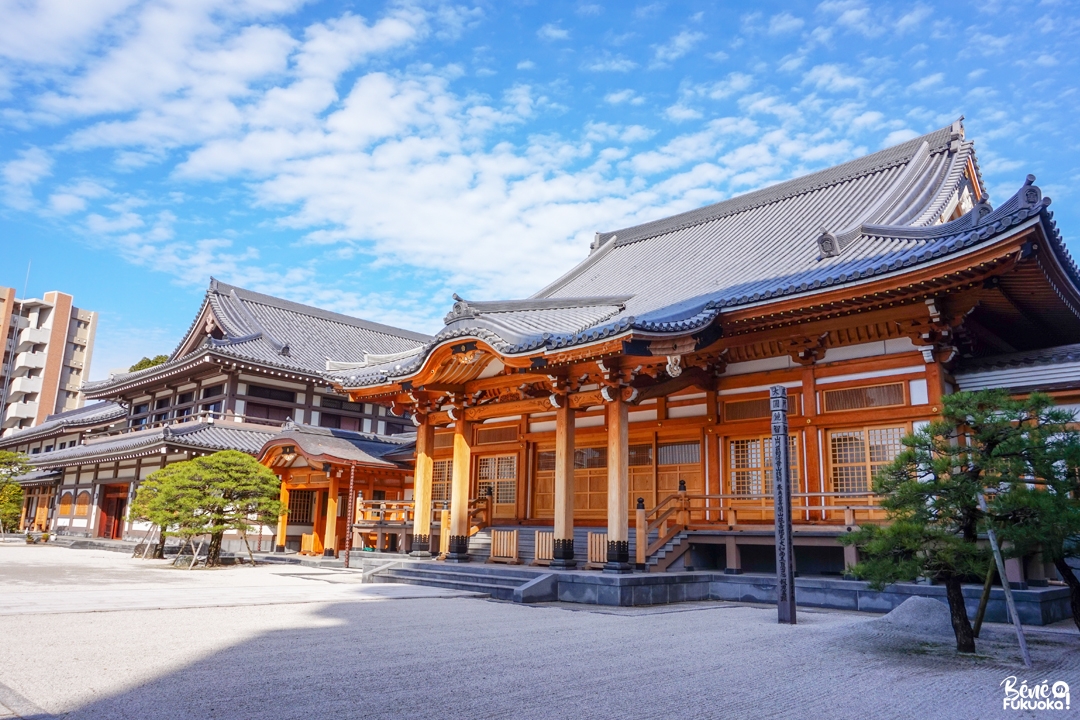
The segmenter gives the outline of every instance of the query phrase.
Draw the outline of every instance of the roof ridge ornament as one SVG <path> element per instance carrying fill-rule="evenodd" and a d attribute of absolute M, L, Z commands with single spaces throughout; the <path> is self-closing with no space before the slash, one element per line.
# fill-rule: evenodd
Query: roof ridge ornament
<path fill-rule="evenodd" d="M 452 296 L 455 302 L 451 310 L 444 318 L 444 324 L 449 324 L 458 320 L 476 318 L 476 312 L 469 302 L 454 292 Z"/>
<path fill-rule="evenodd" d="M 839 255 L 840 248 L 835 236 L 823 226 L 819 228 L 819 234 L 816 240 L 819 251 L 819 260 Z"/>

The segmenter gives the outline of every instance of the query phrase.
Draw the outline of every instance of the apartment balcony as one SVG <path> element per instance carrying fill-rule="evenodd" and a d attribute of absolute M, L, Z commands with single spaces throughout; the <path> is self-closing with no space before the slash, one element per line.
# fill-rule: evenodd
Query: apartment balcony
<path fill-rule="evenodd" d="M 32 378 L 23 376 L 15 378 L 11 381 L 9 388 L 9 401 L 17 401 L 27 394 L 40 392 L 42 387 L 42 377 L 36 377 Z"/>
<path fill-rule="evenodd" d="M 25 352 L 35 345 L 40 344 L 46 344 L 50 341 L 51 330 L 47 328 L 25 328 L 19 334 L 18 343 L 16 348 L 16 352 Z"/>
<path fill-rule="evenodd" d="M 35 353 L 23 352 L 17 354 L 15 358 L 14 367 L 17 370 L 23 368 L 33 369 L 37 368 L 44 369 L 46 362 L 47 353 Z"/>
<path fill-rule="evenodd" d="M 3 421 L 3 427 L 6 428 L 17 425 L 22 420 L 32 420 L 36 417 L 37 409 L 37 403 L 16 402 L 8 405 Z"/>

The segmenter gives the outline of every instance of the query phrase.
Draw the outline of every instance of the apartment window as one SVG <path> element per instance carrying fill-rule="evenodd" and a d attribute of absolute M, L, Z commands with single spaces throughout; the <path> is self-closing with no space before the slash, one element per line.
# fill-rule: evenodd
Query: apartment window
<path fill-rule="evenodd" d="M 225 387 L 223 383 L 216 385 L 207 387 L 202 390 L 202 398 L 205 399 L 221 395 L 223 395 Z"/>
<path fill-rule="evenodd" d="M 135 406 L 134 407 L 131 414 L 135 415 L 146 414 L 149 410 L 149 403 L 143 403 Z"/>
<path fill-rule="evenodd" d="M 177 404 L 185 404 L 193 402 L 194 398 L 194 392 L 187 392 L 179 395 L 177 399 Z"/>
<path fill-rule="evenodd" d="M 452 469 L 453 461 L 448 459 L 446 460 L 437 460 L 433 462 L 432 501 L 450 501 L 450 487 L 452 476 Z"/>
<path fill-rule="evenodd" d="M 205 404 L 201 406 L 201 411 L 205 413 L 220 413 L 222 410 L 222 401 L 217 402 Z"/>
<path fill-rule="evenodd" d="M 314 500 L 314 491 L 308 490 L 292 490 L 289 495 L 289 508 L 288 519 L 290 523 L 305 524 L 313 523 Z"/>
<path fill-rule="evenodd" d="M 772 436 L 759 436 L 750 438 L 732 439 L 729 443 L 729 462 L 730 472 L 729 479 L 731 494 L 739 496 L 772 495 Z M 798 440 L 793 434 L 790 438 L 789 463 L 791 470 L 792 492 L 799 492 L 799 463 Z"/>
<path fill-rule="evenodd" d="M 155 405 L 155 409 L 158 410 L 169 407 L 171 399 L 167 397 L 156 400 Z"/>
<path fill-rule="evenodd" d="M 187 417 L 192 413 L 192 407 L 184 407 L 176 410 L 174 414 L 176 418 Z"/>
<path fill-rule="evenodd" d="M 405 426 L 398 424 L 387 423 L 385 426 L 385 435 L 392 435 L 401 434 L 405 432 Z"/>
<path fill-rule="evenodd" d="M 67 446 L 67 442 L 61 442 L 59 445 L 59 449 L 61 450 L 66 448 Z"/>
<path fill-rule="evenodd" d="M 155 414 L 154 419 L 154 423 L 162 423 L 166 422 L 169 418 L 169 412 L 164 412 L 166 413 L 161 413 Z"/>
<path fill-rule="evenodd" d="M 296 393 L 291 391 L 255 385 L 249 385 L 246 393 L 248 396 L 284 402 L 295 403 L 296 399 Z"/>
<path fill-rule="evenodd" d="M 53 451 L 54 447 L 53 445 L 47 445 L 49 446 L 45 446 L 44 450 L 45 452 L 49 452 Z"/>
<path fill-rule="evenodd" d="M 872 480 L 881 469 L 889 464 L 902 450 L 902 440 L 908 429 L 903 426 L 851 429 L 833 431 L 829 433 L 829 455 L 832 492 L 857 493 L 870 491 Z"/>
<path fill-rule="evenodd" d="M 39 454 L 41 450 L 38 446 L 37 448 L 34 448 L 31 450 L 31 454 Z"/>

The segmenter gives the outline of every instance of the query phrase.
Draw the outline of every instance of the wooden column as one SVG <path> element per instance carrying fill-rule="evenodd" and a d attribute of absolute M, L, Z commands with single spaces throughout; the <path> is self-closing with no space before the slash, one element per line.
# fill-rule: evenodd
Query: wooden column
<path fill-rule="evenodd" d="M 455 421 L 453 444 L 453 457 L 449 538 L 449 545 L 445 561 L 452 562 L 468 562 L 469 514 L 469 500 L 471 457 L 471 424 L 460 418 Z"/>
<path fill-rule="evenodd" d="M 628 417 L 627 406 L 620 393 L 616 393 L 616 398 L 606 405 L 608 444 L 608 455 L 607 459 L 608 479 L 607 488 L 608 524 L 607 531 L 608 543 L 607 562 L 604 567 L 605 572 L 630 572 L 628 538 L 629 517 L 628 500 Z"/>
<path fill-rule="evenodd" d="M 339 481 L 335 473 L 332 469 L 329 474 L 331 479 L 326 506 L 327 510 L 324 535 L 324 557 L 337 557 L 337 522 L 339 498 Z"/>
<path fill-rule="evenodd" d="M 275 548 L 276 552 L 285 552 L 285 548 L 288 518 L 289 499 L 290 494 L 286 484 L 286 480 L 284 476 L 281 483 L 279 499 L 282 506 L 282 512 L 279 517 L 277 529 L 277 534 L 275 542 Z"/>
<path fill-rule="evenodd" d="M 804 417 L 803 426 L 804 454 L 797 460 L 801 464 L 805 485 L 805 492 L 810 493 L 826 492 L 824 477 L 825 469 L 821 466 L 820 459 L 817 418 L 816 381 L 814 366 L 810 365 L 803 368 L 802 375 L 802 407 Z M 793 507 L 797 505 L 806 507 L 826 505 L 824 495 L 812 498 L 793 499 Z M 807 512 L 803 514 L 803 520 L 809 520 L 812 516 Z M 825 520 L 825 511 L 822 509 L 818 518 Z"/>
<path fill-rule="evenodd" d="M 560 568 L 571 568 L 576 567 L 574 547 L 574 493 L 575 412 L 569 405 L 569 398 L 564 397 L 561 401 L 563 405 L 556 410 L 555 464 L 554 493 L 554 546 L 551 567 Z"/>
<path fill-rule="evenodd" d="M 426 416 L 420 415 L 421 423 L 417 429 L 416 454 L 416 464 L 414 474 L 414 519 L 412 549 L 411 554 L 415 556 L 430 557 L 431 514 L 433 475 L 434 424 L 429 423 Z"/>

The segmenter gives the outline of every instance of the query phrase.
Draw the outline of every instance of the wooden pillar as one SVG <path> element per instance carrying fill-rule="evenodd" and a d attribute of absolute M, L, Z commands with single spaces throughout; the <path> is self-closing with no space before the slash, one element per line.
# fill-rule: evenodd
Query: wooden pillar
<path fill-rule="evenodd" d="M 282 511 L 279 516 L 275 546 L 276 552 L 285 552 L 285 548 L 288 518 L 288 513 L 290 492 L 287 487 L 285 478 L 282 478 L 279 499 L 282 506 Z"/>
<path fill-rule="evenodd" d="M 606 405 L 607 417 L 608 451 L 607 463 L 608 477 L 607 489 L 608 551 L 604 572 L 630 573 L 628 537 L 629 519 L 628 496 L 628 418 L 627 405 L 618 391 L 615 399 Z"/>
<path fill-rule="evenodd" d="M 416 460 L 414 475 L 414 522 L 413 529 L 412 556 L 430 557 L 431 517 L 433 470 L 434 427 L 424 415 L 419 415 L 421 422 L 417 429 Z"/>
<path fill-rule="evenodd" d="M 325 522 L 324 541 L 324 548 L 323 555 L 327 557 L 337 557 L 337 522 L 339 498 L 339 480 L 331 469 L 331 479 L 326 506 L 327 510 Z"/>
<path fill-rule="evenodd" d="M 454 429 L 449 544 L 445 559 L 449 562 L 468 562 L 469 514 L 469 500 L 471 457 L 471 424 L 462 417 L 456 420 Z"/>
<path fill-rule="evenodd" d="M 738 545 L 736 536 L 732 535 L 727 535 L 725 539 L 726 561 L 725 574 L 742 574 L 741 561 L 741 553 Z"/>
<path fill-rule="evenodd" d="M 551 567 L 560 568 L 571 568 L 576 567 L 574 547 L 574 498 L 575 412 L 569 405 L 569 398 L 564 397 L 562 401 L 563 405 L 556 410 L 555 465 L 554 492 L 554 546 Z"/>
<path fill-rule="evenodd" d="M 802 473 L 805 480 L 805 493 L 818 493 L 827 491 L 824 484 L 824 469 L 820 463 L 818 428 L 817 423 L 816 381 L 814 365 L 803 367 L 802 376 L 802 407 L 805 418 L 803 425 L 803 444 L 804 454 L 798 459 L 802 466 Z M 808 507 L 826 504 L 824 496 L 820 496 L 793 500 L 793 506 L 798 505 Z M 801 515 L 806 521 L 812 518 L 808 512 Z M 824 521 L 825 512 L 823 509 L 818 517 Z"/>

